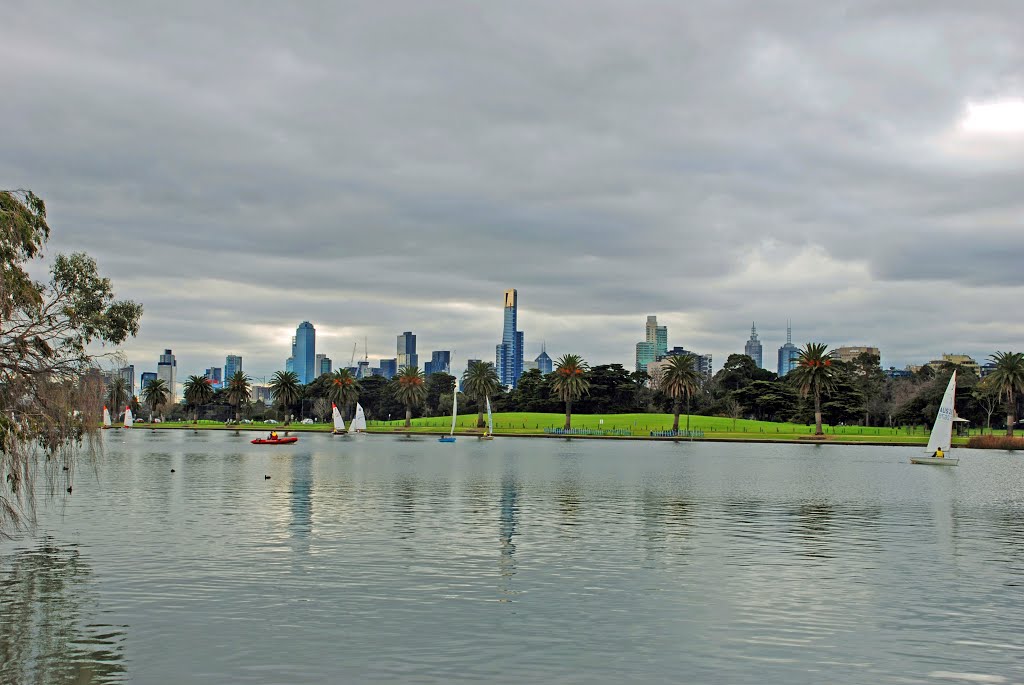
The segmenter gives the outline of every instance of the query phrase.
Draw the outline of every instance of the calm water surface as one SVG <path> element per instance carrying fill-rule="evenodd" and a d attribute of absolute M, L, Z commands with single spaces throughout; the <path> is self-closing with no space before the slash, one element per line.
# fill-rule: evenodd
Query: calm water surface
<path fill-rule="evenodd" d="M 73 495 L 41 512 L 38 535 L 0 544 L 0 682 L 281 683 L 382 682 L 1001 683 L 1024 682 L 1024 456 L 961 450 L 960 468 L 911 467 L 907 448 L 729 445 L 499 439 L 487 444 L 461 438 L 453 446 L 428 438 L 304 435 L 295 446 L 252 446 L 247 435 L 142 430 L 109 432 L 95 470 L 79 469 Z"/>

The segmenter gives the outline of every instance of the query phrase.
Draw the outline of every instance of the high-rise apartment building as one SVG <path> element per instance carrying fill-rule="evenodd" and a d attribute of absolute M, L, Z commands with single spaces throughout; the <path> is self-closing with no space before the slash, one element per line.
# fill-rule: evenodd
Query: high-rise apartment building
<path fill-rule="evenodd" d="M 517 325 L 518 297 L 516 289 L 505 290 L 504 320 L 503 327 L 502 342 L 496 346 L 496 369 L 502 385 L 514 388 L 523 372 L 523 351 L 524 337 L 523 332 L 519 331 Z"/>
<path fill-rule="evenodd" d="M 745 343 L 744 354 L 752 358 L 758 368 L 762 368 L 763 364 L 762 345 L 758 338 L 756 327 L 752 322 L 751 334 L 750 339 Z"/>
<path fill-rule="evenodd" d="M 294 372 L 298 375 L 300 383 L 307 384 L 316 379 L 315 345 L 315 328 L 309 321 L 302 321 L 296 331 L 293 354 L 294 362 Z"/>
<path fill-rule="evenodd" d="M 418 356 L 416 350 L 416 337 L 411 331 L 406 331 L 397 337 L 397 365 L 399 369 L 409 366 L 418 367 Z"/>
<path fill-rule="evenodd" d="M 380 375 L 385 378 L 390 379 L 394 377 L 397 373 L 397 359 L 381 359 L 379 365 L 380 371 Z"/>
<path fill-rule="evenodd" d="M 238 355 L 227 355 L 224 370 L 224 380 L 226 381 L 232 378 L 237 371 L 242 371 L 242 357 Z"/>
<path fill-rule="evenodd" d="M 170 404 L 176 403 L 178 399 L 176 381 L 176 360 L 171 349 L 165 349 L 164 353 L 160 355 L 157 368 L 157 377 L 165 382 L 170 395 Z"/>
<path fill-rule="evenodd" d="M 542 375 L 546 375 L 552 373 L 553 369 L 553 361 L 546 351 L 546 343 L 542 343 L 542 350 L 540 355 L 535 360 L 538 369 Z"/>
<path fill-rule="evenodd" d="M 799 350 L 792 342 L 791 324 L 787 321 L 787 339 L 786 343 L 778 349 L 778 368 L 777 373 L 779 377 L 783 377 L 796 367 L 799 357 Z"/>
<path fill-rule="evenodd" d="M 135 381 L 135 372 L 134 365 L 129 365 L 120 368 L 118 371 L 119 376 L 124 379 L 127 386 L 130 398 L 136 396 Z"/>

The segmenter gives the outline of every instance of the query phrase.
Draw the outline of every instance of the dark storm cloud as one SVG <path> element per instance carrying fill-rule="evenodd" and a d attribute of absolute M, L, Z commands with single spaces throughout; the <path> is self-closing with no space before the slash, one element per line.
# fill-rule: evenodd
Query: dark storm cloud
<path fill-rule="evenodd" d="M 381 3 L 133 5 L 25 3 L 10 8 L 0 26 L 2 71 L 0 187 L 32 187 L 49 202 L 56 249 L 86 249 L 97 256 L 122 293 L 147 305 L 142 335 L 126 349 L 137 367 L 149 368 L 162 347 L 174 347 L 185 373 L 223 362 L 224 353 L 240 352 L 257 374 L 279 369 L 297 321 L 313 320 L 328 355 L 347 363 L 353 343 L 368 337 L 370 357 L 394 356 L 394 335 L 412 328 L 423 351 L 455 347 L 457 358 L 491 358 L 501 330 L 501 290 L 518 286 L 530 358 L 545 338 L 552 353 L 579 352 L 593 362 L 630 362 L 647 313 L 670 326 L 670 343 L 713 352 L 718 362 L 741 348 L 752 320 L 759 322 L 768 366 L 791 318 L 797 340 L 876 344 L 891 363 L 925 360 L 949 350 L 985 355 L 996 349 L 1019 348 L 1023 330 L 1005 315 L 1022 301 L 1024 142 L 1020 135 L 970 135 L 957 127 L 968 102 L 1024 96 L 1024 7 L 1017 3 L 616 3 L 587 1 L 552 3 Z"/>

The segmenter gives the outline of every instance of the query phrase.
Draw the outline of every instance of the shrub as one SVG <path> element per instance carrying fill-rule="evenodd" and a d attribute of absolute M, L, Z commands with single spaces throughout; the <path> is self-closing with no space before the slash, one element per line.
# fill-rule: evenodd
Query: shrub
<path fill-rule="evenodd" d="M 968 448 L 979 449 L 1023 450 L 1024 450 L 1024 437 L 1011 437 L 995 435 L 970 436 L 967 446 Z"/>

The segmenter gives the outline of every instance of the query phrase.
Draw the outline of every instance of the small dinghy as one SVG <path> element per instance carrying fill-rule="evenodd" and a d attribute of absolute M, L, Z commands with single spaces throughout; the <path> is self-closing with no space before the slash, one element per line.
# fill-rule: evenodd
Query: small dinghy
<path fill-rule="evenodd" d="M 291 437 L 275 438 L 277 439 L 262 438 L 254 439 L 250 442 L 253 444 L 270 444 L 274 445 L 281 444 L 290 444 L 298 441 L 298 437 L 290 436 Z"/>
<path fill-rule="evenodd" d="M 945 392 L 936 417 L 925 453 L 929 456 L 911 457 L 911 464 L 950 466 L 958 465 L 959 458 L 937 456 L 949 452 L 951 447 L 952 427 L 954 421 L 961 421 L 955 415 L 954 407 L 956 384 L 956 372 L 954 371 Z"/>

